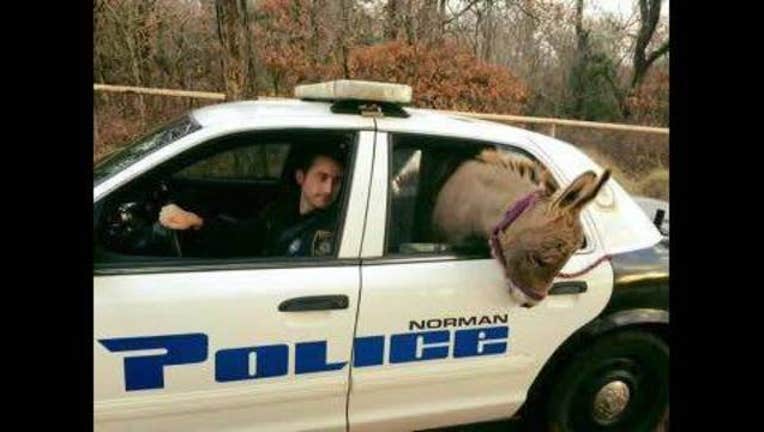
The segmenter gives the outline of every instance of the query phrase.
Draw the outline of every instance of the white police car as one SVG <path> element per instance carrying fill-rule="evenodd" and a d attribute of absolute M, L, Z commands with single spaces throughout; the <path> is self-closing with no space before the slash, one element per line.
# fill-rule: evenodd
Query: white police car
<path fill-rule="evenodd" d="M 449 163 L 486 146 L 523 154 L 545 165 L 563 186 L 585 170 L 603 171 L 572 145 L 518 128 L 402 106 L 411 100 L 406 86 L 344 81 L 298 88 L 298 99 L 226 103 L 195 110 L 96 166 L 94 188 L 94 421 L 97 430 L 208 431 L 258 430 L 373 431 L 418 430 L 508 418 L 520 413 L 539 430 L 649 430 L 666 411 L 668 392 L 668 251 L 661 244 L 661 234 L 618 183 L 611 179 L 582 214 L 586 242 L 562 270 L 574 273 L 605 254 L 611 258 L 575 279 L 558 280 L 548 297 L 534 308 L 523 308 L 508 294 L 501 269 L 486 251 L 462 252 L 431 240 L 427 225 L 437 187 Z M 221 257 L 184 255 L 184 237 L 174 236 L 171 253 L 129 247 L 133 234 L 151 224 L 161 206 L 178 195 L 194 196 L 188 205 L 203 208 L 225 221 L 246 218 L 280 196 L 280 188 L 291 179 L 297 154 L 317 141 L 341 143 L 348 156 L 342 190 L 336 242 L 327 255 L 311 257 Z M 398 188 L 397 178 L 406 168 L 415 179 Z"/>

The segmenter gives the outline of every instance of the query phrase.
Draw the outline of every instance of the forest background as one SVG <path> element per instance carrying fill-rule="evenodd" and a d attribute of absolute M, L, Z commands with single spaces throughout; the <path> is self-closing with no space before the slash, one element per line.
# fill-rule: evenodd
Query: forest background
<path fill-rule="evenodd" d="M 346 78 L 404 83 L 413 86 L 414 107 L 669 127 L 669 39 L 668 2 L 659 0 L 415 0 L 98 0 L 94 1 L 94 76 L 97 83 L 226 93 L 227 100 L 253 99 L 259 96 L 291 97 L 296 84 Z M 630 193 L 668 200 L 668 135 L 556 126 L 556 137 L 577 145 L 602 166 L 610 166 L 618 180 Z M 96 92 L 94 98 L 94 161 L 190 109 L 217 102 L 209 100 L 163 96 Z M 549 134 L 548 125 L 519 125 Z"/>

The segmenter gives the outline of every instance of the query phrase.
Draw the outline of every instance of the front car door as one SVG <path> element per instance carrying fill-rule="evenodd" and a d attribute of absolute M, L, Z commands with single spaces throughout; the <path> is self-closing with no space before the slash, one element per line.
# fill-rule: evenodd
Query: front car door
<path fill-rule="evenodd" d="M 185 258 L 153 260 L 145 257 L 136 261 L 94 263 L 94 418 L 96 430 L 217 430 L 345 430 L 349 367 L 359 292 L 359 251 L 367 201 L 373 150 L 373 132 L 338 122 L 324 126 L 329 130 L 343 129 L 354 137 L 343 188 L 339 243 L 331 256 L 312 258 L 263 258 L 209 259 Z M 204 128 L 173 148 L 160 149 L 138 167 L 130 166 L 119 182 L 108 180 L 95 189 L 95 208 L 140 179 L 142 173 L 228 134 L 248 133 L 255 137 L 265 131 L 289 130 L 295 121 L 265 120 L 258 129 Z M 331 296 L 334 302 L 325 303 L 315 296 Z M 311 126 L 320 134 L 320 120 Z"/>
<path fill-rule="evenodd" d="M 421 212 L 426 212 L 436 190 L 430 187 L 440 171 L 439 163 L 449 163 L 449 147 L 456 153 L 492 143 L 507 151 L 522 151 L 534 157 L 541 156 L 523 136 L 503 133 L 479 142 L 468 139 L 486 133 L 467 124 L 454 128 L 452 123 L 440 125 L 433 121 L 416 123 L 419 130 L 411 134 L 410 120 L 384 119 L 378 121 L 378 135 L 368 217 L 362 253 L 362 292 L 356 336 L 356 348 L 349 408 L 350 430 L 412 430 L 510 417 L 523 403 L 528 389 L 546 361 L 564 340 L 603 309 L 610 295 L 613 274 L 608 263 L 604 263 L 576 280 L 587 284 L 585 293 L 550 296 L 534 308 L 523 308 L 509 296 L 499 266 L 486 252 L 457 252 L 444 245 L 428 241 Z M 563 270 L 569 272 L 580 269 L 598 257 L 601 251 L 600 241 L 585 210 L 582 217 L 587 245 L 572 257 Z M 556 178 L 564 186 L 571 178 Z M 401 177 L 407 177 L 406 186 L 401 186 Z M 448 129 L 450 136 L 441 135 Z"/>

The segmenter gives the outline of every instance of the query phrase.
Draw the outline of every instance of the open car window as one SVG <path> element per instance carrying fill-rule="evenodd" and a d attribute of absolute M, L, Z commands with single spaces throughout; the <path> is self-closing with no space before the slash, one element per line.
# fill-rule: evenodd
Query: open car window
<path fill-rule="evenodd" d="M 347 192 L 358 135 L 355 131 L 280 130 L 239 133 L 198 145 L 133 180 L 98 203 L 95 216 L 96 263 L 140 263 L 148 265 L 158 262 L 209 259 L 275 258 L 291 256 L 331 258 L 337 255 L 347 198 Z M 339 187 L 336 197 L 318 211 L 303 214 L 298 211 L 301 189 L 296 179 L 296 172 L 307 164 L 314 164 L 316 154 L 329 152 L 339 163 Z M 170 230 L 158 222 L 161 209 L 169 204 L 173 204 L 200 217 L 205 222 L 200 229 Z"/>
<path fill-rule="evenodd" d="M 386 256 L 430 255 L 458 255 L 488 257 L 490 253 L 487 241 L 478 238 L 465 240 L 462 244 L 450 244 L 441 239 L 438 233 L 434 231 L 432 216 L 438 193 L 448 179 L 462 163 L 477 156 L 483 149 L 490 148 L 519 157 L 535 160 L 532 156 L 521 149 L 495 145 L 485 142 L 452 138 L 411 134 L 391 134 L 391 150 L 388 211 L 385 252 Z"/>

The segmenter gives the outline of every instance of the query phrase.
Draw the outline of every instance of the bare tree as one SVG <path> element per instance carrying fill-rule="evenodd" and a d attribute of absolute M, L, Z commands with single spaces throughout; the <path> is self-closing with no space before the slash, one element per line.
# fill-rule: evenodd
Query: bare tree
<path fill-rule="evenodd" d="M 431 79 L 428 85 L 419 87 L 427 104 L 438 105 L 454 90 L 444 85 L 445 71 L 459 79 L 465 72 L 448 67 L 457 60 L 444 57 L 426 57 L 427 51 L 438 49 L 470 56 L 469 49 L 482 64 L 481 80 L 520 80 L 527 95 L 522 111 L 532 115 L 586 117 L 590 120 L 667 122 L 668 69 L 663 61 L 668 53 L 667 26 L 660 14 L 660 0 L 635 0 L 631 16 L 594 12 L 595 2 L 579 0 L 230 0 L 201 1 L 153 0 L 142 1 L 94 0 L 94 76 L 98 82 L 155 87 L 180 88 L 226 92 L 232 99 L 249 98 L 264 90 L 270 94 L 288 95 L 296 83 L 358 76 L 366 71 L 381 79 L 415 80 Z M 95 96 L 98 112 L 99 137 L 107 143 L 206 102 L 196 100 L 99 93 Z M 461 94 L 455 104 L 501 110 L 501 106 L 482 103 L 486 95 L 477 87 Z M 357 58 L 367 63 L 384 54 L 402 59 L 398 64 L 388 58 L 373 69 L 359 68 Z M 433 65 L 420 64 L 411 58 L 427 58 Z"/>
<path fill-rule="evenodd" d="M 402 12 L 401 11 L 401 6 L 402 0 L 388 0 L 385 6 L 385 31 L 384 37 L 388 40 L 394 40 L 398 38 L 400 30 Z"/>
<path fill-rule="evenodd" d="M 575 28 L 576 44 L 575 61 L 571 73 L 571 84 L 570 84 L 572 95 L 572 113 L 580 113 L 583 111 L 585 87 L 586 86 L 585 71 L 590 56 L 589 33 L 583 26 L 583 0 L 576 0 Z"/>
<path fill-rule="evenodd" d="M 648 54 L 646 52 L 655 32 L 660 17 L 661 3 L 662 0 L 639 0 L 640 21 L 640 25 L 635 48 L 633 60 L 633 73 L 630 85 L 630 90 L 632 91 L 637 88 L 643 79 L 647 71 L 654 62 L 669 51 L 669 39 L 664 42 L 656 49 Z"/>
<path fill-rule="evenodd" d="M 149 20 L 155 13 L 156 1 L 148 1 L 125 5 L 106 0 L 99 4 L 98 9 L 106 12 L 111 22 L 118 30 L 127 52 L 129 60 L 129 76 L 134 85 L 141 86 L 145 85 L 144 74 L 144 68 L 149 56 Z M 146 103 L 143 96 L 139 95 L 137 99 L 138 111 L 141 123 L 145 124 L 148 117 Z"/>
<path fill-rule="evenodd" d="M 352 6 L 350 6 L 350 0 L 340 0 L 341 13 L 341 21 L 339 35 L 339 42 L 340 58 L 342 66 L 343 77 L 347 79 L 350 78 L 349 63 L 349 53 L 348 42 L 351 37 L 350 18 L 352 10 Z"/>
<path fill-rule="evenodd" d="M 220 59 L 222 72 L 226 95 L 232 100 L 255 97 L 257 90 L 254 60 L 251 41 L 252 35 L 249 22 L 248 2 L 244 0 L 216 0 L 215 4 L 218 39 L 224 54 Z"/>

